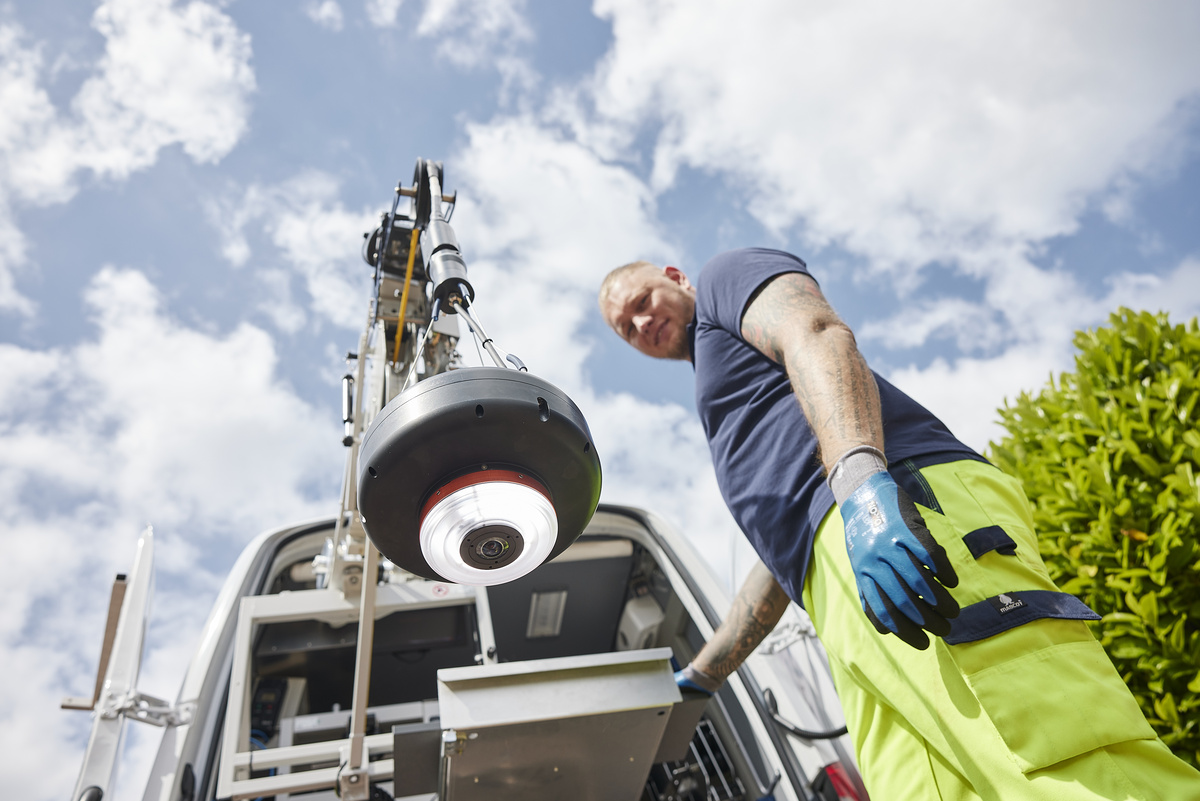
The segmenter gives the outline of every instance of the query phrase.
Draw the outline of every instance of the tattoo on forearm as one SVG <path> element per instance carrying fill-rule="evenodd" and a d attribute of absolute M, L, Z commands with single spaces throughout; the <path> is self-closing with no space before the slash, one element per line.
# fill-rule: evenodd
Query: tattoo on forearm
<path fill-rule="evenodd" d="M 735 671 L 773 629 L 785 611 L 790 600 L 766 568 L 759 564 L 754 568 L 736 597 L 730 610 L 710 641 L 698 656 L 696 662 L 703 671 L 722 680 Z"/>

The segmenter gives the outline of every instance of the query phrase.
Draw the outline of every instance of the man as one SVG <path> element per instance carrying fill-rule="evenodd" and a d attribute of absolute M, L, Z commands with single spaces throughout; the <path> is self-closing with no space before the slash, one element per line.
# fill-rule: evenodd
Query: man
<path fill-rule="evenodd" d="M 804 604 L 825 646 L 867 789 L 880 799 L 1200 799 L 1200 774 L 1170 754 L 1143 718 L 1132 696 L 1083 622 L 1098 617 L 1074 597 L 1058 592 L 1041 563 L 1029 510 L 1018 485 L 956 439 L 936 417 L 867 368 L 851 332 L 831 308 L 800 258 L 778 251 L 749 248 L 720 255 L 705 266 L 697 287 L 677 268 L 635 262 L 610 272 L 599 293 L 601 313 L 616 333 L 647 356 L 692 360 L 696 377 L 696 399 L 723 497 L 761 558 L 716 633 L 677 678 L 682 685 L 713 693 L 776 625 L 790 599 Z"/>

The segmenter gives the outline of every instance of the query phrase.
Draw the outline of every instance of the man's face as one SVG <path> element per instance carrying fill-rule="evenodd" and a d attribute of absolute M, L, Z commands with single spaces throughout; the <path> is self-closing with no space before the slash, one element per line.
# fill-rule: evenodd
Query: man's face
<path fill-rule="evenodd" d="M 694 316 L 694 290 L 683 273 L 674 267 L 667 267 L 662 271 L 650 266 L 622 276 L 611 288 L 603 312 L 606 322 L 624 339 L 644 354 L 657 358 L 690 360 L 690 355 L 687 328 Z"/>

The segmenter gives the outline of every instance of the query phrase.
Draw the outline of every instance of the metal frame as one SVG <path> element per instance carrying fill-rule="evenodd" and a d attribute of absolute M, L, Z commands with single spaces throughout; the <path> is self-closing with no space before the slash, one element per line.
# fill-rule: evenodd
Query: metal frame
<path fill-rule="evenodd" d="M 456 606 L 475 605 L 484 659 L 488 659 L 486 643 L 494 643 L 490 615 L 479 603 L 476 589 L 452 585 L 438 585 L 449 589 L 444 597 L 433 596 L 433 582 L 375 585 L 375 581 L 367 581 L 361 603 L 325 589 L 242 598 L 235 635 L 233 659 L 218 773 L 217 797 L 239 799 L 333 787 L 341 781 L 356 793 L 361 785 L 369 794 L 369 784 L 391 778 L 392 760 L 368 761 L 371 755 L 388 752 L 392 745 L 391 734 L 364 735 L 367 688 L 357 677 L 369 675 L 369 658 L 375 620 L 397 611 Z M 333 624 L 346 624 L 360 619 L 355 692 L 351 736 L 340 740 L 255 751 L 249 747 L 252 647 L 257 625 L 313 619 Z M 253 779 L 249 775 L 251 769 L 291 766 L 337 760 L 341 768 L 322 768 Z"/>
<path fill-rule="evenodd" d="M 98 789 L 102 795 L 109 792 L 116 761 L 120 753 L 124 724 L 127 717 L 160 726 L 177 725 L 190 719 L 190 710 L 174 708 L 164 701 L 138 692 L 137 684 L 147 619 L 153 587 L 153 565 L 154 543 L 153 530 L 148 526 L 140 536 L 134 563 L 120 602 L 119 615 L 110 643 L 106 632 L 107 659 L 102 657 L 101 672 L 104 679 L 94 703 L 93 723 L 81 768 L 72 798 L 78 799 L 91 788 Z M 118 595 L 114 586 L 113 598 Z"/>
<path fill-rule="evenodd" d="M 371 781 L 379 775 L 379 763 L 369 763 L 369 739 L 365 732 L 375 620 L 393 610 L 474 603 L 476 612 L 481 664 L 495 663 L 495 641 L 486 589 L 460 588 L 443 599 L 414 597 L 411 587 L 406 596 L 390 584 L 376 585 L 380 553 L 366 537 L 358 507 L 355 468 L 364 431 L 388 399 L 386 326 L 379 316 L 383 260 L 396 220 L 397 205 L 401 196 L 415 197 L 418 211 L 426 195 L 432 220 L 437 223 L 444 248 L 454 243 L 453 233 L 442 214 L 442 202 L 453 204 L 456 198 L 442 196 L 439 165 L 419 159 L 412 191 L 399 186 L 391 214 L 385 217 L 372 298 L 357 352 L 352 397 L 348 397 L 344 413 L 348 450 L 339 511 L 328 555 L 324 560 L 325 587 L 311 593 L 291 593 L 285 598 L 263 596 L 243 598 L 239 611 L 218 776 L 218 795 L 239 798 L 336 785 L 344 801 L 366 801 Z M 250 761 L 261 767 L 264 753 L 249 751 L 249 720 L 251 651 L 256 624 L 300 620 L 350 621 L 359 618 L 350 735 L 337 744 L 339 767 L 330 778 L 315 770 L 250 780 Z M 309 752 L 274 749 L 273 759 L 310 758 Z M 424 230 L 430 222 L 417 213 L 412 231 Z M 413 352 L 413 369 L 421 355 Z M 428 336 L 433 321 L 425 320 Z"/>

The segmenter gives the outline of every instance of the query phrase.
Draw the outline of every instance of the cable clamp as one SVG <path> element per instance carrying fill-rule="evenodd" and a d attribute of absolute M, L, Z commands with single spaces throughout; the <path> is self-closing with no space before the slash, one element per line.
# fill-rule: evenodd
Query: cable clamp
<path fill-rule="evenodd" d="M 183 704 L 175 707 L 162 699 L 135 691 L 127 694 L 103 698 L 96 708 L 101 718 L 110 719 L 121 717 L 146 723 L 159 727 L 171 727 L 188 724 L 193 720 L 194 704 Z"/>

